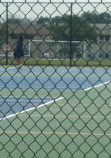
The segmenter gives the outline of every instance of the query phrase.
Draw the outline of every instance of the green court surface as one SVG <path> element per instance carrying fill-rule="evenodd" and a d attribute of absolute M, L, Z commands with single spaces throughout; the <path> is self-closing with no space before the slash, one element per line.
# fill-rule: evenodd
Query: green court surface
<path fill-rule="evenodd" d="M 11 157 L 16 158 L 29 158 L 33 157 L 44 158 L 74 158 L 82 158 L 85 154 L 85 158 L 97 158 L 97 154 L 99 158 L 109 158 L 109 155 L 111 155 L 111 145 L 110 141 L 111 137 L 111 96 L 110 98 L 111 83 L 98 85 L 97 87 L 91 87 L 90 89 L 82 90 L 84 89 L 76 90 L 49 90 L 48 92 L 44 91 L 44 97 L 48 93 L 53 96 L 58 96 L 58 99 L 46 103 L 29 110 L 24 111 L 11 115 L 4 117 L 0 122 L 0 141 L 1 139 L 0 148 L 0 152 L 1 158 Z M 43 94 L 43 89 L 39 93 Z"/>

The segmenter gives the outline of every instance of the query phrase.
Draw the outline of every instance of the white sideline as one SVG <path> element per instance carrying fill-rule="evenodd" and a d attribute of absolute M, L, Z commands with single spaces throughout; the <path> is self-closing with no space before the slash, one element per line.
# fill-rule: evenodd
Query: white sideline
<path fill-rule="evenodd" d="M 106 81 L 108 82 L 105 82 L 101 84 L 97 85 L 93 87 L 90 87 L 83 90 L 86 91 L 87 91 L 93 88 L 96 88 L 106 84 L 110 83 L 111 81 Z"/>
<path fill-rule="evenodd" d="M 64 97 L 60 97 L 60 98 L 50 101 L 46 103 L 40 105 L 36 107 L 31 108 L 26 110 L 24 110 L 20 112 L 18 112 L 16 113 L 3 118 L 0 118 L 0 120 L 5 120 L 5 119 L 13 117 L 22 113 L 24 113 L 35 109 L 38 108 L 45 106 L 49 104 L 53 103 L 62 99 L 64 99 Z M 94 86 L 84 89 L 84 91 L 87 91 L 93 88 L 96 88 L 106 84 L 110 83 L 111 81 L 106 81 L 108 82 L 105 82 L 101 84 L 97 85 L 93 87 Z"/>
<path fill-rule="evenodd" d="M 13 117 L 20 114 L 33 110 L 37 108 L 39 108 L 47 105 L 58 101 L 62 99 L 64 99 L 64 97 L 60 97 L 60 98 L 50 101 L 46 103 L 40 105 L 36 107 L 31 108 L 26 110 L 24 110 L 20 112 L 18 112 L 16 113 L 3 118 L 0 118 L 0 120 L 5 120 L 9 118 Z"/>

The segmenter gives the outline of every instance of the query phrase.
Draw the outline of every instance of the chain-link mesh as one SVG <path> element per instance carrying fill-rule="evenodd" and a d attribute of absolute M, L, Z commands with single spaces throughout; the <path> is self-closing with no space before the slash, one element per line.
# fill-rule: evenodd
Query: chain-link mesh
<path fill-rule="evenodd" d="M 94 2 L 86 1 L 66 1 L 30 1 L 0 1 L 0 158 L 84 158 L 111 158 L 111 73 L 110 62 L 111 56 L 111 2 L 99 1 Z M 23 35 L 23 46 L 24 58 L 14 57 L 14 53 L 16 52 L 18 37 L 19 33 Z M 23 50 L 19 49 L 18 54 Z"/>

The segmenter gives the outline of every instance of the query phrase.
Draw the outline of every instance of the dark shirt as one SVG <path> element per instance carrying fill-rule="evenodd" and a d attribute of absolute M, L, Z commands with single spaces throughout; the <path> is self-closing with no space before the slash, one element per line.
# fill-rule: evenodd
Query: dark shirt
<path fill-rule="evenodd" d="M 23 49 L 23 40 L 18 40 L 17 45 L 17 49 Z"/>
<path fill-rule="evenodd" d="M 24 56 L 23 45 L 23 40 L 18 39 L 20 40 L 17 41 L 17 45 L 16 48 L 14 52 L 14 57 L 15 57 L 19 58 Z"/>

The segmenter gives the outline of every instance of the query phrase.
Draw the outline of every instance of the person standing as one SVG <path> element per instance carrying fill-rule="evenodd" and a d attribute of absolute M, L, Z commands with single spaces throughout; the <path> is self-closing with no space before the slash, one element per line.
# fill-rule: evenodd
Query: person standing
<path fill-rule="evenodd" d="M 18 66 L 17 64 L 17 68 L 21 68 L 22 64 L 21 63 L 21 58 L 24 57 L 24 52 L 23 47 L 24 49 L 23 42 L 24 39 L 22 34 L 18 34 L 18 38 L 15 49 L 14 53 L 14 57 L 17 62 Z"/>

